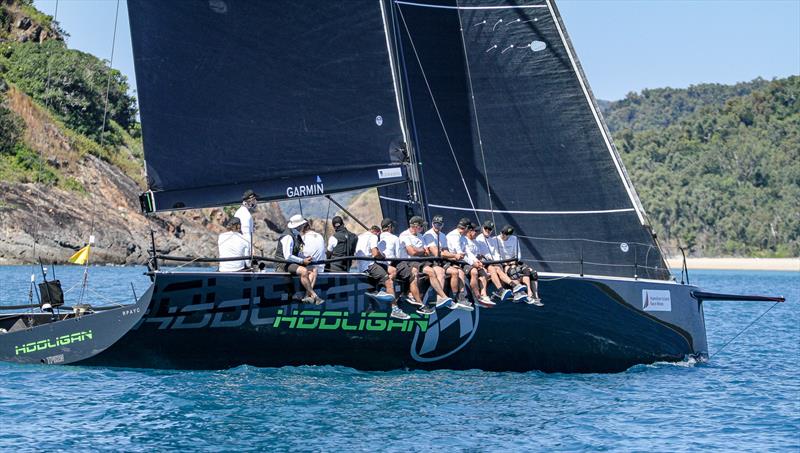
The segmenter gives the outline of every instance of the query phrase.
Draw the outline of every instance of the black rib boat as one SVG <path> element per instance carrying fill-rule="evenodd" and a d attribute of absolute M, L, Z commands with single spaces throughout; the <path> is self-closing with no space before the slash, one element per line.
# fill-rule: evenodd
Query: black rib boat
<path fill-rule="evenodd" d="M 154 282 L 145 314 L 114 345 L 77 363 L 102 366 L 217 369 L 237 366 L 342 365 L 368 370 L 436 368 L 564 372 L 616 372 L 637 364 L 708 357 L 702 300 L 717 297 L 672 278 L 645 213 L 611 138 L 552 0 L 349 0 L 341 3 L 304 0 L 190 0 L 179 2 L 128 0 L 149 188 L 141 198 L 143 211 L 151 213 L 234 204 L 248 188 L 262 201 L 306 198 L 378 186 L 383 216 L 399 220 L 401 230 L 412 215 L 443 215 L 450 226 L 463 216 L 515 227 L 524 261 L 539 270 L 543 307 L 507 302 L 471 312 L 441 308 L 434 314 L 400 321 L 389 316 L 389 308 L 368 303 L 366 276 L 355 273 L 322 273 L 316 285 L 324 305 L 300 305 L 295 299 L 301 284 L 287 274 L 272 272 L 217 273 L 159 269 L 154 245 L 150 274 Z"/>

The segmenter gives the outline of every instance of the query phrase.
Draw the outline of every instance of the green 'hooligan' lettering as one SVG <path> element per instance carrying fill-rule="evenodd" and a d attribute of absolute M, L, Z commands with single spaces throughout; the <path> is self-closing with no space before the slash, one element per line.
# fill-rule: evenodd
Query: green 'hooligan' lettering
<path fill-rule="evenodd" d="M 387 326 L 386 330 L 389 331 L 396 327 L 401 331 L 405 331 L 406 329 L 405 328 L 407 324 L 407 321 L 403 320 L 402 321 L 398 320 L 390 319 Z"/>
<path fill-rule="evenodd" d="M 382 318 L 386 318 L 386 313 L 375 312 L 368 315 L 369 320 L 367 321 L 366 330 L 371 331 L 382 331 L 386 329 L 387 322 Z"/>
<path fill-rule="evenodd" d="M 278 310 L 275 320 L 272 327 L 279 327 L 281 322 L 286 322 L 289 324 L 289 328 L 295 328 L 297 320 L 297 317 L 287 317 L 283 316 L 283 310 Z"/>
<path fill-rule="evenodd" d="M 341 324 L 341 317 L 345 316 L 344 312 L 334 311 L 326 311 L 322 313 L 322 318 L 320 319 L 319 328 L 321 330 L 334 330 L 338 329 Z M 328 324 L 329 320 L 334 321 L 332 324 Z"/>
<path fill-rule="evenodd" d="M 341 324 L 341 328 L 344 330 L 349 331 L 360 330 L 359 327 L 361 326 L 363 330 L 363 318 L 361 321 L 359 326 L 350 325 L 349 322 L 349 317 L 345 316 L 342 320 Z"/>
<path fill-rule="evenodd" d="M 299 329 L 316 329 L 319 324 L 319 318 L 320 312 L 312 310 L 305 310 L 300 313 L 300 317 L 298 318 L 297 327 Z M 310 317 L 313 316 L 310 323 L 306 323 L 306 317 Z"/>

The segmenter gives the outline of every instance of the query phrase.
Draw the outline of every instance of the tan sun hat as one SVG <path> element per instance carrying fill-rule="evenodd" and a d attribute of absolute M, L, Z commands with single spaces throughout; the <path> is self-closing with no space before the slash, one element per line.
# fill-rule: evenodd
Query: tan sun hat
<path fill-rule="evenodd" d="M 288 228 L 294 229 L 299 227 L 308 222 L 299 214 L 296 214 L 291 217 L 288 223 Z"/>

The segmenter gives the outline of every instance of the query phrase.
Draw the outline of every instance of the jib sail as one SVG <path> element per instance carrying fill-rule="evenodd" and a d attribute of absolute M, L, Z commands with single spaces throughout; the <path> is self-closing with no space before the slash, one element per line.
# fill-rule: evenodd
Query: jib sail
<path fill-rule="evenodd" d="M 216 206 L 240 201 L 243 190 L 253 189 L 262 200 L 311 196 L 405 181 L 406 168 L 391 160 L 396 148 L 404 141 L 386 32 L 384 8 L 378 0 L 349 0 L 345 2 L 274 0 L 261 2 L 241 0 L 191 0 L 169 1 L 128 0 L 149 190 L 142 200 L 145 211 L 154 211 Z"/>
<path fill-rule="evenodd" d="M 498 229 L 506 224 L 513 226 L 520 241 L 522 256 L 540 270 L 570 273 L 665 278 L 669 276 L 638 199 L 608 133 L 555 6 L 548 0 L 445 0 L 397 1 L 393 3 L 398 45 L 402 50 L 401 65 L 414 145 L 418 155 L 428 214 L 443 214 L 451 228 L 460 217 L 494 221 Z M 384 210 L 395 213 L 406 201 L 398 188 L 381 191 Z"/>

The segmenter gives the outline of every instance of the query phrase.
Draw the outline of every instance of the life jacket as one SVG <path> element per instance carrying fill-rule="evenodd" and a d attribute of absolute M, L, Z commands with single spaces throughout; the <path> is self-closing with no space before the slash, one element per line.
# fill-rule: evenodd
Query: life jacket
<path fill-rule="evenodd" d="M 339 226 L 333 235 L 337 242 L 332 251 L 330 258 L 334 258 L 350 256 L 354 256 L 358 239 L 356 235 L 348 230 L 343 226 Z M 350 260 L 329 263 L 326 270 L 346 272 L 349 271 L 352 261 Z"/>
<path fill-rule="evenodd" d="M 291 253 L 295 256 L 299 256 L 299 254 L 302 250 L 303 243 L 301 238 L 299 234 L 295 235 L 292 231 L 293 230 L 286 228 L 278 239 L 278 241 L 276 245 L 276 249 L 274 255 L 276 258 L 285 260 L 288 257 L 284 256 L 282 245 L 281 246 L 281 241 L 284 237 L 289 236 L 293 238 L 293 245 Z"/>

